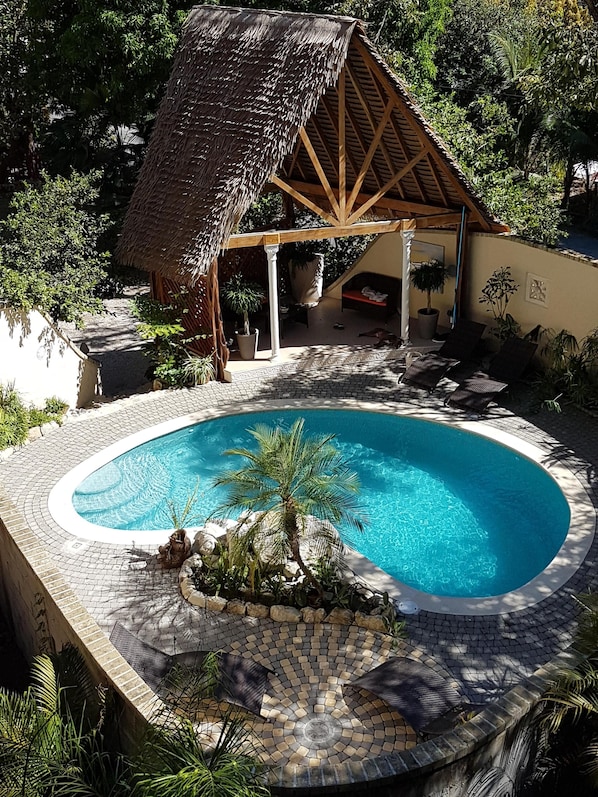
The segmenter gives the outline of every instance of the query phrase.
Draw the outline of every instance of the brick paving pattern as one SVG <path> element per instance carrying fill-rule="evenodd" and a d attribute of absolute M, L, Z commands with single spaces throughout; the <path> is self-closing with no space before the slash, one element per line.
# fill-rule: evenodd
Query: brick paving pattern
<path fill-rule="evenodd" d="M 562 650 L 571 640 L 578 608 L 572 596 L 596 586 L 596 540 L 580 570 L 557 593 L 531 608 L 494 616 L 456 616 L 423 612 L 407 619 L 407 641 L 395 652 L 389 638 L 345 626 L 285 626 L 252 618 L 213 614 L 189 605 L 178 593 L 177 574 L 158 568 L 154 549 L 139 539 L 120 546 L 75 538 L 61 529 L 49 514 L 47 503 L 51 488 L 66 472 L 92 454 L 127 435 L 166 420 L 206 408 L 252 403 L 257 407 L 280 399 L 311 399 L 324 404 L 345 398 L 388 404 L 398 413 L 430 410 L 441 413 L 448 423 L 468 416 L 442 405 L 448 387 L 442 385 L 431 397 L 396 382 L 401 365 L 398 352 L 365 348 L 319 351 L 293 365 L 270 368 L 240 376 L 231 384 L 211 384 L 191 390 L 164 392 L 130 397 L 81 414 L 50 435 L 24 448 L 0 465 L 0 481 L 92 616 L 107 633 L 117 619 L 147 641 L 165 650 L 212 649 L 240 653 L 270 664 L 275 671 L 263 710 L 264 721 L 254 723 L 270 763 L 338 763 L 408 748 L 416 742 L 414 732 L 389 707 L 366 693 L 343 689 L 343 685 L 396 653 L 418 657 L 454 681 L 466 701 L 482 704 L 502 694 Z M 533 413 L 528 391 L 523 390 L 508 398 L 508 405 L 491 409 L 484 422 L 529 441 L 575 472 L 596 504 L 595 468 L 598 461 L 598 440 L 595 419 L 571 410 L 563 414 Z"/>

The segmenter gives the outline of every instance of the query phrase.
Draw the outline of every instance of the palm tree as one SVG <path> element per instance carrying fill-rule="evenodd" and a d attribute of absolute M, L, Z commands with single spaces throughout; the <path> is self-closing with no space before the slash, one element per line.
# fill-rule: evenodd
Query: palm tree
<path fill-rule="evenodd" d="M 45 655 L 34 658 L 31 672 L 31 685 L 24 694 L 16 694 L 0 688 L 0 794 L 10 797 L 45 797 L 49 794 L 107 797 L 123 797 L 130 793 L 127 763 L 123 755 L 106 749 L 103 725 L 106 711 L 106 693 L 93 685 L 82 658 L 74 648 L 67 648 L 52 659 Z"/>
<path fill-rule="evenodd" d="M 542 795 L 574 793 L 580 797 L 595 795 L 598 784 L 598 594 L 581 596 L 578 600 L 584 608 L 575 638 L 575 646 L 579 654 L 577 665 L 561 672 L 558 678 L 545 697 L 545 705 L 540 717 L 540 755 L 536 764 L 535 785 L 540 784 Z"/>
<path fill-rule="evenodd" d="M 171 717 L 169 722 L 163 723 L 156 722 L 151 725 L 140 755 L 139 764 L 142 773 L 138 775 L 134 793 L 135 797 L 239 797 L 265 797 L 271 793 L 263 783 L 262 768 L 258 765 L 250 743 L 250 737 L 240 716 L 225 715 L 215 744 L 207 744 L 192 721 L 186 718 Z"/>
<path fill-rule="evenodd" d="M 317 593 L 319 603 L 323 597 L 323 589 L 312 568 L 305 559 L 300 546 L 303 541 L 308 542 L 316 560 L 326 556 L 336 563 L 342 562 L 343 544 L 334 527 L 343 521 L 361 532 L 365 521 L 359 513 L 355 496 L 359 488 L 358 478 L 332 443 L 334 435 L 308 437 L 304 435 L 304 419 L 297 419 L 289 430 L 260 424 L 249 430 L 258 445 L 257 452 L 246 449 L 230 449 L 225 454 L 242 457 L 246 463 L 238 470 L 228 470 L 215 480 L 215 485 L 229 488 L 229 496 L 214 513 L 221 516 L 242 512 L 237 528 L 240 551 L 260 545 L 272 553 L 272 560 L 283 562 L 290 558 L 296 562 L 307 581 Z"/>

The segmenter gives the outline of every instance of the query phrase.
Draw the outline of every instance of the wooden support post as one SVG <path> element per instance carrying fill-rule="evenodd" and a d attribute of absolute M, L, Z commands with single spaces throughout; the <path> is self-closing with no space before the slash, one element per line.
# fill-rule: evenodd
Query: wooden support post
<path fill-rule="evenodd" d="M 226 345 L 219 300 L 218 265 L 218 259 L 214 258 L 211 264 L 208 273 L 207 286 L 207 297 L 210 314 L 212 332 L 216 378 L 221 381 L 224 379 L 224 370 L 229 358 L 229 351 Z"/>

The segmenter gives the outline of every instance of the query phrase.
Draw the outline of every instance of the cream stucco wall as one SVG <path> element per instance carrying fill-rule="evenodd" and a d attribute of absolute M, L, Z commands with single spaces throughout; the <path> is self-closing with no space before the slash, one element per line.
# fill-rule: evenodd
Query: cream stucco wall
<path fill-rule="evenodd" d="M 477 233 L 469 237 L 468 265 L 462 300 L 462 314 L 472 319 L 491 324 L 492 317 L 478 301 L 483 287 L 494 270 L 504 266 L 510 266 L 512 275 L 520 287 L 509 303 L 508 310 L 520 324 L 524 333 L 539 324 L 544 328 L 556 331 L 567 329 L 580 340 L 598 326 L 598 262 L 584 257 L 530 244 L 512 237 Z M 400 277 L 402 270 L 402 241 L 399 232 L 379 236 L 350 271 L 328 289 L 329 295 L 340 298 L 341 285 L 350 275 L 364 271 L 371 271 Z M 456 250 L 456 238 L 455 233 L 429 231 L 417 233 L 413 243 L 412 262 L 424 259 L 422 244 L 431 244 L 435 247 L 443 247 L 445 263 L 449 269 L 449 277 L 442 294 L 432 294 L 432 305 L 440 310 L 440 324 L 446 324 L 448 312 L 454 301 Z M 410 294 L 410 315 L 415 318 L 418 309 L 424 305 L 425 297 L 411 287 Z M 544 290 L 545 302 L 531 301 L 530 291 L 538 294 L 538 287 Z M 530 287 L 527 279 L 535 279 L 535 285 Z"/>
<path fill-rule="evenodd" d="M 99 381 L 98 364 L 88 357 L 75 346 L 42 314 L 36 311 L 27 314 L 17 310 L 0 309 L 0 384 L 14 384 L 24 402 L 42 407 L 48 397 L 57 397 L 64 401 L 72 408 L 87 405 L 99 393 Z"/>

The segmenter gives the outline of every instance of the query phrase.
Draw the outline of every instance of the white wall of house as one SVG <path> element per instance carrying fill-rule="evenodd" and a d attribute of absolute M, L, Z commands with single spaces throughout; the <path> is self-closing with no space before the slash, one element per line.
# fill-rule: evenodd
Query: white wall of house
<path fill-rule="evenodd" d="M 482 289 L 493 271 L 503 266 L 510 266 L 513 278 L 520 287 L 510 300 L 508 311 L 520 324 L 524 334 L 538 325 L 557 332 L 565 328 L 579 340 L 598 327 L 598 262 L 583 256 L 531 244 L 510 236 L 475 233 L 470 236 L 466 278 L 462 298 L 462 314 L 471 319 L 492 325 L 492 316 L 479 301 Z M 442 294 L 432 294 L 432 305 L 440 310 L 440 323 L 446 327 L 448 320 L 447 312 L 454 304 L 456 249 L 456 235 L 452 232 L 421 231 L 416 233 L 412 248 L 412 263 L 426 259 L 426 246 L 430 244 L 429 257 L 436 257 L 441 253 L 450 273 Z M 400 234 L 392 233 L 378 237 L 351 270 L 327 290 L 327 294 L 340 299 L 342 283 L 355 273 L 369 271 L 401 277 L 402 264 L 402 242 Z M 419 308 L 425 305 L 425 296 L 411 287 L 410 294 L 410 316 L 415 317 Z"/>
<path fill-rule="evenodd" d="M 97 362 L 88 357 L 54 326 L 46 316 L 37 311 L 27 313 L 9 308 L 0 309 L 0 383 L 4 385 L 13 383 L 25 403 L 42 407 L 48 397 L 56 397 L 66 402 L 71 408 L 85 406 L 99 393 L 99 367 Z"/>

